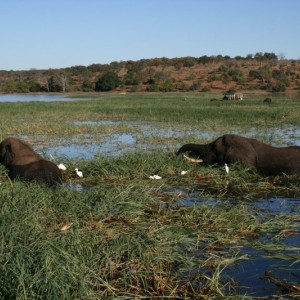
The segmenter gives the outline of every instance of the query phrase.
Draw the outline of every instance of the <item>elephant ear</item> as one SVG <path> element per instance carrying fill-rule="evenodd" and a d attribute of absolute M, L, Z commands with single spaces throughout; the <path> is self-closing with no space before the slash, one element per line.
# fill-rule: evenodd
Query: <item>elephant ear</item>
<path fill-rule="evenodd" d="M 235 136 L 230 136 L 225 139 L 225 143 L 226 153 L 224 159 L 225 162 L 230 163 L 238 163 L 244 166 L 249 168 L 256 169 L 257 163 L 257 154 L 255 149 L 251 143 L 248 138 L 241 137 Z"/>
<path fill-rule="evenodd" d="M 7 144 L 9 145 L 2 145 L 1 153 L 1 157 L 3 164 L 7 166 L 8 165 L 11 163 L 14 157 L 14 155 L 13 153 L 11 144 Z"/>

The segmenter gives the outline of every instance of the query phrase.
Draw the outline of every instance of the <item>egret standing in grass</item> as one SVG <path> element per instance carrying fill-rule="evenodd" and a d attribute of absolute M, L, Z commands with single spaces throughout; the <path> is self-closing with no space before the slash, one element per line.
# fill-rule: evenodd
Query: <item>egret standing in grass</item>
<path fill-rule="evenodd" d="M 229 171 L 229 168 L 227 164 L 225 162 L 225 171 L 228 175 Z"/>
<path fill-rule="evenodd" d="M 79 171 L 78 168 L 75 168 L 76 174 L 80 177 L 81 177 L 82 179 L 83 175 L 82 171 Z"/>
<path fill-rule="evenodd" d="M 229 168 L 227 164 L 225 162 L 224 168 L 225 167 L 226 176 L 228 173 L 229 175 Z M 227 188 L 229 184 L 229 180 L 226 180 L 226 188 Z"/>

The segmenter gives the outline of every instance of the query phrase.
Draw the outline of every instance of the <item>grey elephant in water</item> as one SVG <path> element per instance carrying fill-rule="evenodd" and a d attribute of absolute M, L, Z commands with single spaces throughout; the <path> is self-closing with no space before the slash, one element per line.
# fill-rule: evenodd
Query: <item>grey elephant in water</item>
<path fill-rule="evenodd" d="M 61 171 L 56 164 L 44 158 L 40 155 L 35 152 L 31 145 L 17 138 L 12 137 L 8 137 L 0 143 L 0 162 L 7 168 L 8 172 L 8 176 L 13 180 L 17 178 L 21 180 L 33 182 L 42 183 L 52 187 L 62 182 L 62 175 Z"/>
<path fill-rule="evenodd" d="M 208 165 L 219 164 L 231 164 L 236 163 L 240 165 L 254 170 L 264 175 L 269 176 L 284 174 L 300 174 L 300 146 L 280 147 L 274 147 L 254 139 L 231 134 L 226 134 L 207 144 L 188 144 L 184 145 L 178 150 L 177 155 L 187 152 L 189 152 L 198 158 L 196 162 L 203 163 Z"/>

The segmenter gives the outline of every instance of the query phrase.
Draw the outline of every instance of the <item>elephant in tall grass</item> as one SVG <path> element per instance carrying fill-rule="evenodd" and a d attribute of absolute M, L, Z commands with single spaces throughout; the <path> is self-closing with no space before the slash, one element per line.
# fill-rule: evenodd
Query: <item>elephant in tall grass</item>
<path fill-rule="evenodd" d="M 0 162 L 7 168 L 8 172 L 8 176 L 13 180 L 17 178 L 21 180 L 33 182 L 42 183 L 47 185 L 51 187 L 57 184 L 62 182 L 62 176 L 61 171 L 56 164 L 44 158 L 40 155 L 35 152 L 31 145 L 17 138 L 12 137 L 8 137 L 0 143 Z"/>
<path fill-rule="evenodd" d="M 198 158 L 193 160 L 199 163 L 203 163 L 208 165 L 219 164 L 231 164 L 236 163 L 240 165 L 254 170 L 266 176 L 273 176 L 283 174 L 300 174 L 300 146 L 280 147 L 274 147 L 254 139 L 231 134 L 226 134 L 207 144 L 185 144 L 178 150 L 177 155 L 187 152 L 189 152 Z"/>

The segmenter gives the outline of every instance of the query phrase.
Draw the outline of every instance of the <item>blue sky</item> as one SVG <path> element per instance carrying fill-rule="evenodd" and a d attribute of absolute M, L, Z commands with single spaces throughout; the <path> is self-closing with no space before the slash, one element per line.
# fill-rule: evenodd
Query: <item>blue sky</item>
<path fill-rule="evenodd" d="M 104 64 L 114 61 L 138 60 L 145 58 L 166 57 L 170 58 L 188 56 L 216 55 L 243 56 L 260 52 L 272 52 L 290 59 L 300 59 L 300 0 L 294 0 L 25 0 L 3 0 L 0 4 L 0 31 L 1 35 L 0 58 L 0 70 L 19 70 L 61 68 L 79 65 L 87 66 L 96 63 Z"/>

